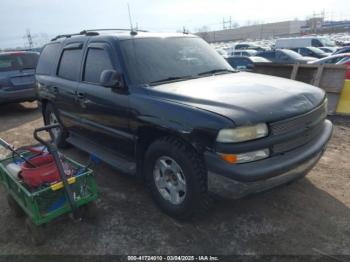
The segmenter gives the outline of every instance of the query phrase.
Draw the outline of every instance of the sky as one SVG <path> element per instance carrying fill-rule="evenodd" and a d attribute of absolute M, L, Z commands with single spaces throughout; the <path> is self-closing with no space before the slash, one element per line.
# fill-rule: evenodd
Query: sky
<path fill-rule="evenodd" d="M 25 36 L 26 30 L 30 30 L 35 45 L 40 45 L 59 34 L 79 32 L 84 29 L 109 28 L 130 28 L 128 9 L 129 4 L 134 27 L 137 23 L 139 28 L 152 31 L 173 32 L 180 30 L 184 27 L 192 33 L 205 26 L 212 30 L 222 29 L 223 17 L 227 20 L 231 17 L 233 22 L 243 25 L 254 22 L 271 22 L 298 19 L 304 19 L 325 10 L 326 17 L 333 19 L 350 19 L 350 0 L 295 0 L 291 1 L 275 0 L 165 0 L 130 0 L 126 1 L 120 0 L 23 0 L 19 1 L 9 0 L 1 0 L 0 9 L 0 48 L 13 48 L 28 45 Z"/>

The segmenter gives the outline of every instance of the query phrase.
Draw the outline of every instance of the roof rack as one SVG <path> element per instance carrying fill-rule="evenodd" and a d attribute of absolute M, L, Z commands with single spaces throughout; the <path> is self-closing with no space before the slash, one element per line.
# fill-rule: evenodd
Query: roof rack
<path fill-rule="evenodd" d="M 117 28 L 113 29 L 94 29 L 82 30 L 81 32 L 77 33 L 69 34 L 65 34 L 59 35 L 51 39 L 52 42 L 61 38 L 69 38 L 73 36 L 84 35 L 88 36 L 92 36 L 99 35 L 98 31 L 130 31 L 131 36 L 132 35 L 136 35 L 138 31 L 139 32 L 149 32 L 145 30 L 133 29 L 126 29 Z"/>
<path fill-rule="evenodd" d="M 149 32 L 146 30 L 142 30 L 133 28 L 131 29 L 116 28 L 112 28 L 110 29 L 90 29 L 81 31 L 81 33 L 84 32 L 89 32 L 106 31 L 122 31 L 139 32 Z"/>

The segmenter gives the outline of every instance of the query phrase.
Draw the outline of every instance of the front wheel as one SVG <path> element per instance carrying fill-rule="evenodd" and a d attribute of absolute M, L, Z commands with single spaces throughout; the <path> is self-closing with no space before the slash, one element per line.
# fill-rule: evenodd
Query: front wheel
<path fill-rule="evenodd" d="M 195 216 L 201 216 L 207 211 L 210 205 L 210 199 L 207 190 L 207 171 L 203 159 L 191 146 L 180 140 L 172 137 L 165 137 L 154 142 L 149 148 L 146 154 L 145 161 L 145 174 L 147 184 L 153 198 L 160 208 L 167 214 L 178 219 L 188 219 Z"/>

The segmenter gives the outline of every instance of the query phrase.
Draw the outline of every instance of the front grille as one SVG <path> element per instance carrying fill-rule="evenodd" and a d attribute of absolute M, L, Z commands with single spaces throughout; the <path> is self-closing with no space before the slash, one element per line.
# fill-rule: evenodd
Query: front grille
<path fill-rule="evenodd" d="M 277 154 L 289 151 L 306 144 L 314 138 L 321 132 L 323 123 L 327 115 L 327 101 L 324 101 L 322 104 L 313 110 L 305 114 L 288 119 L 276 122 L 270 124 L 271 135 L 275 136 L 282 135 L 289 133 L 298 132 L 297 136 L 289 139 L 284 142 L 276 144 L 271 147 L 273 154 Z"/>
<path fill-rule="evenodd" d="M 321 130 L 323 123 L 323 121 L 318 124 L 312 128 L 306 130 L 298 136 L 287 141 L 274 145 L 273 144 L 272 150 L 273 154 L 277 154 L 289 151 L 306 144 L 309 142 L 319 134 Z"/>
<path fill-rule="evenodd" d="M 327 103 L 325 100 L 320 106 L 313 110 L 305 114 L 299 116 L 284 120 L 272 123 L 270 125 L 271 134 L 274 135 L 279 135 L 291 132 L 297 130 L 305 129 L 305 128 L 316 125 L 317 124 L 326 118 L 327 114 Z"/>

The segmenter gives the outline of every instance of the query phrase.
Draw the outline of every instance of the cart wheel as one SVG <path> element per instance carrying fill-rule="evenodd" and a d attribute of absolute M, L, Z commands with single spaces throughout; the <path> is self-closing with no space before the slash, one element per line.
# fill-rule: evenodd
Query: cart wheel
<path fill-rule="evenodd" d="M 7 197 L 8 204 L 10 208 L 11 212 L 16 218 L 20 218 L 25 216 L 25 212 L 24 211 L 11 195 L 8 194 Z"/>
<path fill-rule="evenodd" d="M 27 217 L 25 222 L 26 228 L 29 234 L 29 236 L 33 244 L 37 246 L 44 244 L 45 240 L 45 238 L 44 229 L 42 225 L 36 226 L 29 217 Z"/>
<path fill-rule="evenodd" d="M 97 206 L 95 202 L 89 202 L 89 203 L 81 207 L 82 215 L 83 219 L 90 220 L 96 220 L 98 215 Z"/>

